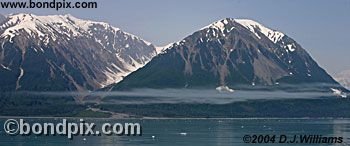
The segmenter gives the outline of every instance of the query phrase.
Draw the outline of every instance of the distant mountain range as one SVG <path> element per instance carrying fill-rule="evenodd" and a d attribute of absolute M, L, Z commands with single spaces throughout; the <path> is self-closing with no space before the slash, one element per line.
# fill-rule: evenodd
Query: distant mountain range
<path fill-rule="evenodd" d="M 325 91 L 331 91 L 330 87 L 338 89 L 344 90 L 325 70 L 321 68 L 299 44 L 282 32 L 270 29 L 255 21 L 243 19 L 234 19 L 228 18 L 213 23 L 207 26 L 178 42 L 172 44 L 162 53 L 154 58 L 144 67 L 132 73 L 119 83 L 112 86 L 113 90 L 117 90 L 135 88 L 201 88 L 205 87 L 230 90 L 230 88 L 239 88 L 243 85 L 247 88 L 253 88 L 256 86 L 260 86 L 276 88 L 289 86 L 288 91 L 291 88 L 304 90 L 306 86 L 299 86 L 308 84 L 307 88 L 318 89 Z"/>
<path fill-rule="evenodd" d="M 268 28 L 257 22 L 251 20 L 227 18 L 216 22 L 195 32 L 181 41 L 172 44 L 167 47 L 156 47 L 150 43 L 138 37 L 123 31 L 106 23 L 79 19 L 69 15 L 58 15 L 40 16 L 20 13 L 0 17 L 0 91 L 80 91 L 97 90 L 102 88 L 117 90 L 137 88 L 200 88 L 225 89 L 233 92 L 230 88 L 263 86 L 277 88 L 286 85 L 298 88 L 302 84 L 311 84 L 331 92 L 330 88 L 344 90 L 325 70 L 321 68 L 299 44 L 282 32 Z"/>
<path fill-rule="evenodd" d="M 343 71 L 339 73 L 335 76 L 335 78 L 338 82 L 349 90 L 350 90 L 350 70 L 346 70 L 344 71 Z"/>
<path fill-rule="evenodd" d="M 150 43 L 138 37 L 123 31 L 106 23 L 78 19 L 70 15 L 60 15 L 38 16 L 31 14 L 13 14 L 15 15 L 0 16 L 0 80 L 0 91 L 78 91 L 95 90 L 120 81 L 127 75 L 148 63 L 153 57 L 157 55 L 156 48 Z"/>

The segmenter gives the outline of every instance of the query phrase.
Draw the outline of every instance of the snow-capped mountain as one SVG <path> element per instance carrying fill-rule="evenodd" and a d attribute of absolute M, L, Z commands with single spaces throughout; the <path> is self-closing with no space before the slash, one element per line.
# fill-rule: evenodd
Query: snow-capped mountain
<path fill-rule="evenodd" d="M 140 38 L 121 30 L 106 23 L 78 19 L 70 15 L 60 15 L 38 16 L 31 14 L 15 14 L 0 18 L 0 22 L 3 21 L 0 26 L 0 90 L 91 90 L 98 89 L 110 84 L 118 82 L 125 76 L 143 66 L 152 58 L 157 54 L 156 49 L 152 44 Z"/>
<path fill-rule="evenodd" d="M 145 66 L 139 70 L 132 73 L 119 83 L 114 86 L 114 90 L 126 88 L 179 88 L 202 87 L 225 87 L 229 88 L 242 85 L 249 86 L 274 86 L 291 85 L 294 87 L 302 87 L 293 85 L 299 84 L 313 84 L 316 86 L 322 86 L 326 91 L 331 91 L 330 87 L 324 87 L 323 85 L 335 86 L 342 88 L 326 71 L 321 68 L 299 44 L 282 32 L 270 29 L 255 21 L 244 19 L 234 19 L 228 18 L 213 23 L 207 26 L 178 42 L 172 44 L 161 54 L 154 58 Z"/>
<path fill-rule="evenodd" d="M 339 73 L 336 75 L 335 76 L 335 80 L 339 81 L 338 82 L 349 90 L 350 90 L 350 70 L 346 70 L 344 71 L 343 71 Z"/>

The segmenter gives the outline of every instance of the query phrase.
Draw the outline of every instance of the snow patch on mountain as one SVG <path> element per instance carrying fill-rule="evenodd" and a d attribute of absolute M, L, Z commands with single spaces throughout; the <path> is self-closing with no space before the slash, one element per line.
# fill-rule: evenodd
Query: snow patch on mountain
<path fill-rule="evenodd" d="M 255 21 L 247 19 L 236 19 L 234 20 L 248 29 L 252 32 L 259 38 L 261 38 L 257 32 L 259 31 L 267 37 L 273 42 L 276 43 L 282 39 L 285 35 L 281 32 L 274 30 L 271 29 L 266 27 L 259 23 Z"/>
<path fill-rule="evenodd" d="M 32 14 L 18 13 L 20 14 L 8 15 L 8 21 L 0 26 L 0 30 L 4 30 L 4 33 L 0 34 L 2 38 L 7 37 L 12 43 L 12 38 L 20 34 L 20 31 L 24 31 L 30 35 L 37 34 L 41 39 L 45 39 L 45 37 L 51 37 L 54 41 L 57 36 L 57 32 L 60 34 L 64 34 L 70 37 L 75 37 L 83 35 L 92 35 L 91 30 L 93 25 L 101 25 L 106 29 L 111 28 L 115 31 L 121 31 L 120 29 L 112 26 L 107 23 L 103 22 L 97 22 L 86 20 L 79 19 L 69 14 L 65 15 L 57 15 L 39 16 Z M 151 43 L 144 40 L 132 34 L 124 32 L 125 34 L 130 36 L 134 39 L 141 40 L 148 45 L 152 45 Z M 95 29 L 97 28 L 92 28 Z"/>
<path fill-rule="evenodd" d="M 7 70 L 10 71 L 12 70 L 8 67 L 2 64 L 1 65 L 2 68 Z"/>
<path fill-rule="evenodd" d="M 289 51 L 294 52 L 295 50 L 295 48 L 293 44 L 290 44 L 286 45 L 286 46 Z"/>
<path fill-rule="evenodd" d="M 243 27 L 251 32 L 259 39 L 261 39 L 261 37 L 266 37 L 273 43 L 280 46 L 282 48 L 284 48 L 283 53 L 280 53 L 278 57 L 283 58 L 283 56 L 291 56 L 287 54 L 296 52 L 298 48 L 297 44 L 293 41 L 290 40 L 288 36 L 281 32 L 267 27 L 256 21 L 248 19 L 239 19 L 227 18 L 215 22 L 207 26 L 202 28 L 201 30 L 207 29 L 207 33 L 205 38 L 201 38 L 200 41 L 203 42 L 208 42 L 211 35 L 212 36 L 216 37 L 221 36 L 226 37 L 228 33 L 235 29 L 236 24 L 243 26 Z"/>
<path fill-rule="evenodd" d="M 226 32 L 227 33 L 228 33 L 234 29 L 234 27 L 230 25 L 228 25 L 230 21 L 234 21 L 234 19 L 230 18 L 225 18 L 227 19 L 223 19 L 215 22 L 211 24 L 200 29 L 201 30 L 207 29 L 209 28 L 217 30 L 223 34 L 224 37 Z M 212 33 L 213 36 L 217 36 L 216 32 L 214 31 L 212 31 L 213 35 Z M 208 30 L 208 34 L 210 31 L 211 30 Z M 229 26 L 231 27 L 228 27 Z"/>
<path fill-rule="evenodd" d="M 287 35 L 279 31 L 271 29 L 253 20 L 247 19 L 239 19 L 227 18 L 215 22 L 211 24 L 200 29 L 201 30 L 208 29 L 206 37 L 212 36 L 216 37 L 221 36 L 216 33 L 221 33 L 221 35 L 225 37 L 228 33 L 235 29 L 234 25 L 232 25 L 232 22 L 235 22 L 241 25 L 245 28 L 251 32 L 259 39 L 261 39 L 262 35 L 265 36 L 274 43 L 277 44 L 277 43 L 286 49 L 287 53 L 289 52 L 293 52 L 297 49 L 296 48 L 295 44 L 291 43 L 286 43 L 282 38 Z M 199 41 L 203 42 L 209 40 L 202 39 Z M 211 31 L 213 30 L 218 30 L 216 31 Z"/>

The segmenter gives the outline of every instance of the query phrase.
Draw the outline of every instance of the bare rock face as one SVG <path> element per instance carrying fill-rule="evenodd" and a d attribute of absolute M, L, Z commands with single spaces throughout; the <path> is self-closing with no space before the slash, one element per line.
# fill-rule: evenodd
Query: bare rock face
<path fill-rule="evenodd" d="M 152 58 L 156 55 L 156 50 L 153 45 L 133 35 L 123 31 L 106 23 L 78 19 L 70 15 L 61 15 L 39 16 L 28 14 L 16 14 L 4 19 L 0 16 L 0 21 L 5 20 L 0 26 L 0 89 L 8 91 L 22 90 L 31 91 L 70 91 L 95 90 L 120 81 L 127 75 L 132 72 L 143 66 Z"/>
<path fill-rule="evenodd" d="M 132 73 L 119 83 L 113 86 L 114 91 L 129 88 L 189 88 L 218 87 L 255 86 L 274 86 L 293 85 L 306 84 L 325 85 L 338 86 L 340 85 L 318 65 L 299 44 L 289 37 L 281 32 L 270 29 L 252 20 L 236 19 L 227 18 L 216 22 L 198 31 L 178 42 L 171 45 L 161 54 L 156 57 L 143 68 Z M 330 91 L 330 86 L 325 89 Z"/>

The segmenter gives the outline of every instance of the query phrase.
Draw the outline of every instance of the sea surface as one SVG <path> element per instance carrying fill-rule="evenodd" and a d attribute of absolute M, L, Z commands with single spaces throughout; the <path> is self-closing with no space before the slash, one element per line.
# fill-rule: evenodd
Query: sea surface
<path fill-rule="evenodd" d="M 142 145 L 151 146 L 242 146 L 250 145 L 265 146 L 278 146 L 283 145 L 294 146 L 305 145 L 309 146 L 324 145 L 339 145 L 350 146 L 350 119 L 88 119 L 90 118 L 82 119 L 86 122 L 96 123 L 96 127 L 100 127 L 104 123 L 140 123 L 142 127 L 142 135 L 138 136 L 103 135 L 97 136 L 90 135 L 86 136 L 78 135 L 69 140 L 66 135 L 36 135 L 32 134 L 28 136 L 14 135 L 9 135 L 4 132 L 4 122 L 9 119 L 19 119 L 21 118 L 0 118 L 1 129 L 0 132 L 0 146 L 78 146 L 138 146 Z M 305 144 L 297 143 L 278 143 L 282 134 L 291 139 L 288 140 L 293 140 L 294 135 L 319 135 L 323 137 L 342 137 L 342 143 L 334 144 L 329 144 L 309 143 Z M 62 122 L 63 118 L 25 118 L 24 121 L 30 123 L 58 123 Z M 257 137 L 256 143 L 251 143 L 254 135 L 258 136 L 261 135 L 265 137 L 269 134 L 268 143 L 261 142 Z M 79 124 L 80 119 L 67 119 L 68 122 L 78 122 Z M 274 144 L 271 138 L 275 135 L 276 136 Z M 250 139 L 244 136 L 247 135 L 251 136 Z"/>

